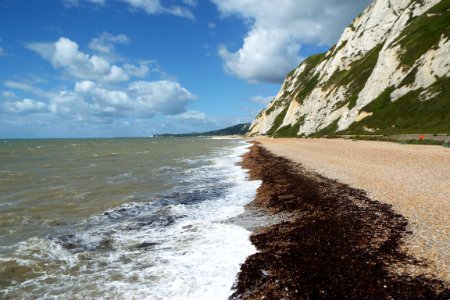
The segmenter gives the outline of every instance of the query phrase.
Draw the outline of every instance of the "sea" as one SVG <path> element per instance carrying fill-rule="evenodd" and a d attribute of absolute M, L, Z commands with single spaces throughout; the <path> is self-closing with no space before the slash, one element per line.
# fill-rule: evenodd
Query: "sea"
<path fill-rule="evenodd" d="M 244 206 L 253 200 L 260 182 L 248 180 L 247 172 L 238 165 L 249 146 L 248 141 L 236 139 L 188 138 L 120 138 L 114 139 L 58 139 L 0 140 L 0 299 L 228 299 L 240 268 L 246 257 L 257 251 L 249 240 L 250 231 L 226 221 L 244 212 Z"/>

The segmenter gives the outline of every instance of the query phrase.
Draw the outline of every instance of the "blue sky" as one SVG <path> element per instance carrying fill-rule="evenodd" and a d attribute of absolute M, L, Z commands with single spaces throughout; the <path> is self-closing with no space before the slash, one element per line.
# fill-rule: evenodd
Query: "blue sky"
<path fill-rule="evenodd" d="M 338 38 L 345 26 L 368 5 L 370 1 L 352 0 L 159 0 L 0 0 L 0 138 L 144 136 L 167 132 L 175 133 L 211 130 L 250 121 L 278 91 L 285 75 L 309 55 L 327 50 Z"/>

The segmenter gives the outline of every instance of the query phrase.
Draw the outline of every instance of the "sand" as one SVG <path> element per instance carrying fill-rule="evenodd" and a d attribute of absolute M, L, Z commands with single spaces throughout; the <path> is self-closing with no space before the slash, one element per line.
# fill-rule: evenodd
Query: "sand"
<path fill-rule="evenodd" d="M 280 139 L 258 138 L 258 142 L 275 155 L 282 156 L 302 165 L 307 169 L 326 177 L 347 184 L 352 187 L 366 191 L 371 199 L 392 205 L 394 210 L 404 216 L 409 222 L 408 229 L 413 233 L 406 237 L 406 252 L 418 259 L 422 259 L 427 263 L 427 267 L 399 267 L 398 272 L 405 272 L 412 275 L 428 274 L 450 283 L 450 159 L 450 149 L 441 146 L 407 145 L 386 142 L 356 141 L 337 139 Z"/>

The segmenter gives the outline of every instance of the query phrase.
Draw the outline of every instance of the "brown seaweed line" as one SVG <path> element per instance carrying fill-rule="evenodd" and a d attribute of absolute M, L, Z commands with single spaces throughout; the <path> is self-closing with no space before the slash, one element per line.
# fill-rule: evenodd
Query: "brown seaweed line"
<path fill-rule="evenodd" d="M 258 250 L 256 254 L 249 256 L 241 268 L 231 299 L 450 299 L 450 292 L 448 286 L 438 279 L 420 276 L 399 275 L 391 270 L 393 265 L 426 264 L 404 253 L 401 248 L 405 234 L 411 234 L 407 230 L 407 220 L 395 212 L 390 205 L 369 199 L 364 191 L 355 189 L 349 186 L 307 171 L 303 167 L 288 160 L 274 155 L 255 143 L 244 157 L 243 167 L 250 169 L 250 178 L 263 180 L 252 205 L 268 209 L 273 213 L 284 212 L 294 212 L 298 217 L 293 220 L 264 228 L 251 236 L 251 240 Z"/>

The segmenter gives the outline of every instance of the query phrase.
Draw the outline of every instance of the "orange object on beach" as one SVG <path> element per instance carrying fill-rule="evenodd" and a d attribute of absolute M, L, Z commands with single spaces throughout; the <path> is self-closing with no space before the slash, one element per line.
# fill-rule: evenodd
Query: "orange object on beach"
<path fill-rule="evenodd" d="M 424 135 L 420 135 L 419 138 L 420 141 L 424 140 Z"/>

